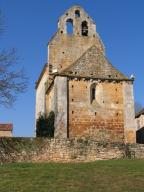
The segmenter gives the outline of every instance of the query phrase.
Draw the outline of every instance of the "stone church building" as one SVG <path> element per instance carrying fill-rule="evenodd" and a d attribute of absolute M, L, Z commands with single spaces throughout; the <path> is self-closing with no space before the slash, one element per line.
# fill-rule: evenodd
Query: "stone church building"
<path fill-rule="evenodd" d="M 73 6 L 60 17 L 58 23 L 58 29 L 54 36 L 51 39 L 48 45 L 48 60 L 42 71 L 40 76 L 36 84 L 36 119 L 38 119 L 39 115 L 45 113 L 47 114 L 53 110 L 55 114 L 55 137 L 62 138 L 91 138 L 97 140 L 116 142 L 135 143 L 136 127 L 134 109 L 133 86 L 133 79 L 130 79 L 119 71 L 110 63 L 105 55 L 105 49 L 103 43 L 96 30 L 96 24 L 88 14 L 80 6 Z"/>

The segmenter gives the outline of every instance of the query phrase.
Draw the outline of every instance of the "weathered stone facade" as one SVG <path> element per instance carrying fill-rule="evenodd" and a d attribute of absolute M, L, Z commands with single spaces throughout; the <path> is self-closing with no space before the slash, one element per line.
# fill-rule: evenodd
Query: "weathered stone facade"
<path fill-rule="evenodd" d="M 0 163 L 23 162 L 89 162 L 98 160 L 115 159 L 124 158 L 125 156 L 125 148 L 123 144 L 117 143 L 100 143 L 95 141 L 89 140 L 84 140 L 78 139 L 80 140 L 72 139 L 46 139 L 42 138 L 38 139 L 30 138 L 14 138 L 12 139 L 0 139 Z"/>
<path fill-rule="evenodd" d="M 122 88 L 122 84 L 118 83 L 108 82 L 102 82 L 97 85 L 96 92 L 96 99 L 91 104 L 90 97 L 90 88 L 92 83 L 88 81 L 80 81 L 71 80 L 69 83 L 69 134 L 70 138 L 80 136 L 89 138 L 90 137 L 94 137 L 98 140 L 109 141 L 124 141 L 124 132 L 123 105 Z"/>
<path fill-rule="evenodd" d="M 125 158 L 136 159 L 144 159 L 144 145 L 138 144 L 111 143 L 103 142 L 98 142 L 93 140 L 71 139 L 60 139 L 28 138 L 0 138 L 0 163 L 4 163 L 27 162 L 60 162 L 64 163 L 77 162 L 90 162 L 98 160 L 119 159 Z"/>
<path fill-rule="evenodd" d="M 99 36 L 96 31 L 96 24 L 80 6 L 75 6 L 66 11 L 66 13 L 59 19 L 58 30 L 49 43 L 48 48 L 48 63 L 45 67 L 36 85 L 36 120 L 41 112 L 49 113 L 50 111 L 54 111 L 55 115 L 55 138 L 90 138 L 98 141 L 113 142 L 135 143 L 136 137 L 135 138 L 136 127 L 134 113 L 133 82 L 134 81 L 128 78 L 112 66 L 105 56 L 104 46 Z M 67 23 L 71 23 L 73 29 L 73 33 L 69 35 Z"/>
<path fill-rule="evenodd" d="M 39 78 L 39 81 L 37 82 L 38 84 L 36 86 L 37 91 L 36 92 L 36 119 L 38 118 L 40 114 L 42 114 L 46 112 L 46 94 L 45 96 L 46 88 L 46 83 L 48 79 L 48 69 L 47 65 L 45 65 L 43 70 Z"/>

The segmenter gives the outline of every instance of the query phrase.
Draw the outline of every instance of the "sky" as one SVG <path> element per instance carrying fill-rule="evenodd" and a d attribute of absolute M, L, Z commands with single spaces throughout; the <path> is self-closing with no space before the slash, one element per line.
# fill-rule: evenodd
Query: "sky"
<path fill-rule="evenodd" d="M 96 24 L 97 30 L 106 48 L 106 56 L 115 67 L 129 77 L 131 74 L 135 74 L 134 91 L 135 101 L 144 106 L 144 49 L 144 21 L 143 23 L 144 15 L 144 0 L 68 0 L 4 0 L 0 0 L 0 8 L 2 11 L 4 16 L 5 32 L 0 38 L 0 49 L 8 50 L 14 47 L 17 51 L 17 55 L 19 58 L 18 68 L 23 67 L 29 79 L 28 88 L 25 94 L 18 95 L 17 100 L 12 108 L 5 108 L 0 105 L 0 123 L 13 123 L 14 127 L 13 135 L 17 137 L 31 137 L 35 135 L 35 83 L 44 65 L 47 61 L 47 45 L 50 39 L 56 31 L 58 19 L 67 9 L 74 5 L 79 5 L 83 7 L 91 17 L 95 20 Z"/>

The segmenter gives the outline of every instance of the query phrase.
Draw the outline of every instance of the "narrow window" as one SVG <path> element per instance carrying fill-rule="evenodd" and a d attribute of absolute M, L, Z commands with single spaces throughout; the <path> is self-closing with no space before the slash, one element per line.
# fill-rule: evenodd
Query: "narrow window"
<path fill-rule="evenodd" d="M 92 101 L 95 100 L 95 88 L 92 88 Z"/>
<path fill-rule="evenodd" d="M 88 36 L 88 25 L 87 21 L 83 21 L 81 25 L 82 31 L 82 36 Z"/>
<path fill-rule="evenodd" d="M 73 20 L 72 19 L 68 19 L 66 23 L 67 30 L 67 34 L 70 35 L 74 34 L 73 33 Z"/>
<path fill-rule="evenodd" d="M 81 11 L 77 10 L 75 12 L 75 17 L 78 18 L 80 17 L 80 12 Z"/>
<path fill-rule="evenodd" d="M 96 100 L 96 84 L 95 83 L 91 85 L 90 90 L 90 101 L 91 103 Z"/>

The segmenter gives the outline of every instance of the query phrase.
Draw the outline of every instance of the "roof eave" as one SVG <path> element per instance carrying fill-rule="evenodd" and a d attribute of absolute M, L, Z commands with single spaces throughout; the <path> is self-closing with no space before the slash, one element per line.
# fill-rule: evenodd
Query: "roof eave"
<path fill-rule="evenodd" d="M 35 89 L 37 89 L 41 80 L 44 73 L 48 64 L 49 63 L 46 63 L 43 68 L 41 73 L 40 74 L 39 78 L 38 79 L 35 84 Z"/>
<path fill-rule="evenodd" d="M 134 82 L 134 80 L 132 79 L 128 79 L 122 78 L 118 79 L 112 78 L 102 78 L 96 77 L 82 76 L 71 75 L 63 74 L 58 74 L 55 76 L 63 76 L 71 78 L 76 78 L 83 79 L 81 78 L 90 79 L 98 80 L 109 81 L 125 81 Z"/>
<path fill-rule="evenodd" d="M 135 115 L 135 118 L 138 118 L 142 115 L 144 115 L 144 109 L 143 109 Z"/>

